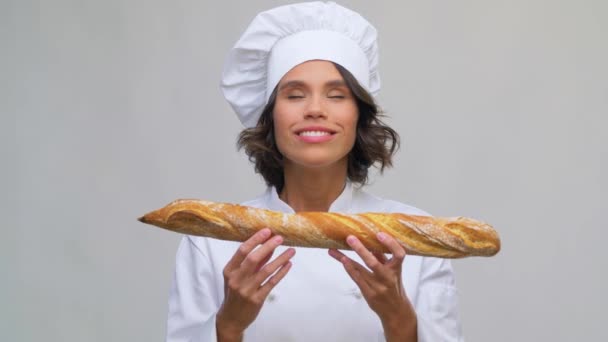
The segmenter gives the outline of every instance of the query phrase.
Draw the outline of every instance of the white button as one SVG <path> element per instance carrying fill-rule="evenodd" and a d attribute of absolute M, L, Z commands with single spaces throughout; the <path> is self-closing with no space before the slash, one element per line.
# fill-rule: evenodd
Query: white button
<path fill-rule="evenodd" d="M 357 288 L 352 288 L 349 293 L 349 294 L 353 296 L 357 299 L 362 299 L 362 295 Z"/>

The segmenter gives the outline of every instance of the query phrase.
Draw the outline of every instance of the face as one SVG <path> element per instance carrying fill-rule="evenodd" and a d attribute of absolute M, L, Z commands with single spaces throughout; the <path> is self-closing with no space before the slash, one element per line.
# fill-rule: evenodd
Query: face
<path fill-rule="evenodd" d="M 284 157 L 286 163 L 293 163 L 304 167 L 315 168 L 331 166 L 335 164 L 347 166 L 347 155 L 353 147 L 355 142 L 358 111 L 356 100 L 336 68 L 331 62 L 317 60 L 302 63 L 289 71 L 279 82 L 273 114 L 275 139 L 279 150 Z"/>

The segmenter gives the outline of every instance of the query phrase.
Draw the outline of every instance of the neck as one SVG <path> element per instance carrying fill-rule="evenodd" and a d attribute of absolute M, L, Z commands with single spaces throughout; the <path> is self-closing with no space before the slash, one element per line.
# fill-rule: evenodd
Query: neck
<path fill-rule="evenodd" d="M 310 211 L 314 211 L 327 212 L 333 202 L 337 199 L 344 189 L 347 177 L 347 171 L 346 162 L 326 168 L 319 168 L 311 169 L 285 163 L 284 174 L 285 183 L 279 197 L 292 208 L 295 212 Z"/>

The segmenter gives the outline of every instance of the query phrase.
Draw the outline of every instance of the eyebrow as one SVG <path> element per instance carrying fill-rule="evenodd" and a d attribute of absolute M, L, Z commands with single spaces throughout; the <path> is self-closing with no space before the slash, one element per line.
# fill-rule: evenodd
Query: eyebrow
<path fill-rule="evenodd" d="M 300 86 L 304 86 L 306 85 L 304 81 L 298 80 L 292 80 L 283 84 L 279 87 L 278 91 L 280 91 L 286 88 L 292 88 Z M 325 83 L 326 88 L 327 87 L 334 87 L 347 86 L 344 80 L 338 79 L 336 80 L 332 80 Z"/>

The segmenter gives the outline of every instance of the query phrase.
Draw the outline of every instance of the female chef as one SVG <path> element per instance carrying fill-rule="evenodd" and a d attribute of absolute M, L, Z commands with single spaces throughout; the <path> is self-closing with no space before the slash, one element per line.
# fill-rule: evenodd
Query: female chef
<path fill-rule="evenodd" d="M 397 133 L 381 122 L 373 96 L 379 91 L 378 54 L 375 28 L 357 13 L 331 2 L 309 2 L 278 7 L 258 14 L 229 54 L 222 78 L 223 93 L 245 127 L 237 140 L 268 185 L 264 194 L 243 204 L 287 213 L 314 211 L 351 213 L 364 212 L 397 212 L 426 216 L 424 211 L 401 203 L 376 197 L 361 190 L 371 165 L 389 166 L 399 141 Z M 448 260 L 406 255 L 405 250 L 390 235 L 379 233 L 376 238 L 391 251 L 390 255 L 372 253 L 353 235 L 345 240 L 354 251 L 344 251 L 283 247 L 281 237 L 264 228 L 243 243 L 224 241 L 185 235 L 178 248 L 174 280 L 170 291 L 167 341 L 462 341 L 457 308 L 457 296 L 451 264 Z"/>

